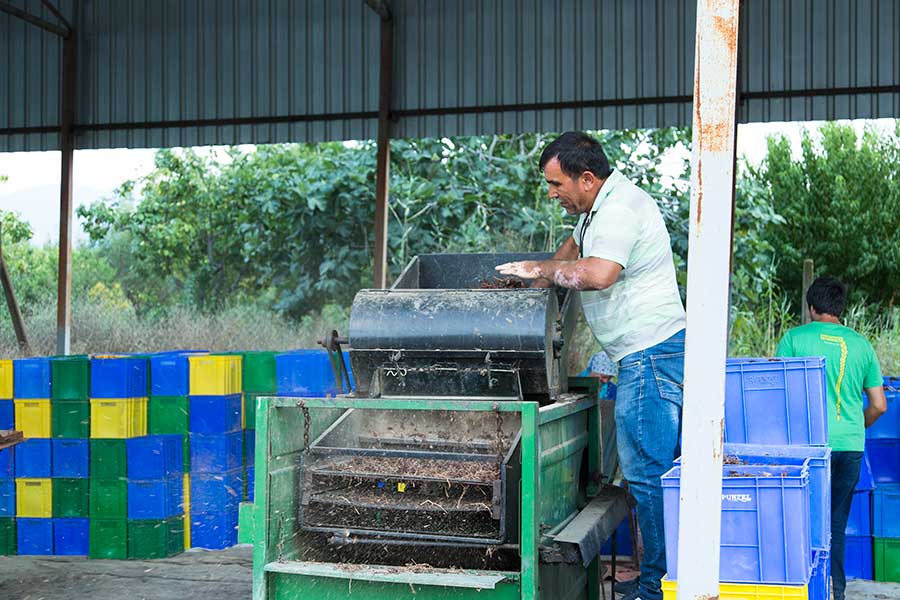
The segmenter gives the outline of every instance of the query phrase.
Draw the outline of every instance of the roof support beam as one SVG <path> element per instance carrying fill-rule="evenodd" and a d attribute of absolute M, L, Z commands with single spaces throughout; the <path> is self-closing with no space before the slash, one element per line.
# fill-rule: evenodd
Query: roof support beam
<path fill-rule="evenodd" d="M 732 249 L 737 91 L 739 0 L 698 0 L 696 34 L 690 216 L 687 297 L 687 329 L 684 371 L 684 431 L 681 479 L 678 554 L 678 597 L 685 600 L 719 598 L 719 582 L 724 402 L 730 267 Z"/>
<path fill-rule="evenodd" d="M 380 40 L 379 97 L 376 173 L 376 193 L 373 278 L 373 288 L 386 288 L 388 283 L 388 241 L 390 153 L 393 43 L 393 22 L 389 8 L 385 1 L 366 0 L 367 5 L 381 17 Z"/>
<path fill-rule="evenodd" d="M 73 168 L 75 141 L 74 122 L 76 84 L 76 48 L 75 35 L 71 34 L 63 42 L 62 88 L 61 101 L 61 125 L 60 130 L 61 162 L 60 215 L 58 273 L 57 321 L 57 354 L 66 355 L 70 353 L 71 329 L 71 282 L 72 260 L 72 220 Z"/>
<path fill-rule="evenodd" d="M 14 6 L 7 2 L 0 2 L 0 12 L 4 12 L 38 27 L 43 30 L 56 35 L 62 38 L 66 38 L 72 33 L 68 23 L 61 15 L 58 10 L 45 0 L 42 0 L 45 6 L 64 23 L 64 26 L 60 26 L 45 20 L 17 7 Z"/>

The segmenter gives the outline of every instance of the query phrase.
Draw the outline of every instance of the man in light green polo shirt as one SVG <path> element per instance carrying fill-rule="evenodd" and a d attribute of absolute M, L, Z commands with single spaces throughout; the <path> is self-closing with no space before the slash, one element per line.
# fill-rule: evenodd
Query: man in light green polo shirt
<path fill-rule="evenodd" d="M 661 580 L 666 572 L 661 476 L 672 466 L 678 442 L 682 412 L 685 327 L 685 312 L 677 284 L 670 238 L 656 200 L 612 166 L 598 141 L 581 132 L 567 132 L 546 146 L 538 163 L 548 184 L 548 196 L 571 215 L 580 215 L 572 236 L 567 238 L 551 260 L 513 262 L 495 267 L 501 273 L 535 281 L 534 286 L 557 286 L 580 290 L 584 316 L 598 342 L 618 367 L 618 382 L 615 415 L 619 459 L 622 472 L 637 503 L 637 514 L 644 547 L 640 577 L 623 588 L 628 592 L 622 600 L 662 600 Z"/>
<path fill-rule="evenodd" d="M 807 298 L 812 322 L 789 330 L 780 341 L 777 351 L 779 357 L 825 356 L 826 360 L 829 422 L 828 426 L 829 444 L 832 449 L 831 516 L 831 566 L 834 600 L 844 600 L 846 581 L 844 569 L 845 547 L 845 534 L 853 493 L 858 481 L 865 443 L 865 428 L 873 424 L 886 410 L 886 401 L 878 359 L 870 343 L 862 335 L 840 323 L 840 318 L 846 306 L 846 287 L 833 277 L 819 277 L 809 288 Z M 864 407 L 862 395 L 863 389 L 869 403 Z"/>

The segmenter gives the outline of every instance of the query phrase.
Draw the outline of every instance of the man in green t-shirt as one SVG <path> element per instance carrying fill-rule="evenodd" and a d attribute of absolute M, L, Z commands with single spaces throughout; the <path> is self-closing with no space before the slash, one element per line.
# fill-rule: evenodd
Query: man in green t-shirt
<path fill-rule="evenodd" d="M 853 493 L 858 481 L 865 443 L 865 428 L 873 424 L 886 410 L 886 401 L 878 359 L 870 343 L 862 335 L 840 323 L 840 318 L 846 306 L 846 287 L 833 277 L 820 277 L 813 282 L 806 295 L 812 322 L 789 330 L 780 341 L 777 351 L 779 357 L 825 356 L 828 397 L 828 424 L 829 444 L 832 449 L 831 484 L 831 565 L 834 600 L 844 600 L 846 578 L 844 570 L 845 534 Z M 867 406 L 863 405 L 862 393 L 863 389 L 868 400 Z"/>

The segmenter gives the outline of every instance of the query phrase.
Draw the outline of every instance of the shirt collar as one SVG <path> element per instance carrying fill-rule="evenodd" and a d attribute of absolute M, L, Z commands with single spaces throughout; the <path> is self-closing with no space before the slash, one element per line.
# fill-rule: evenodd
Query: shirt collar
<path fill-rule="evenodd" d="M 618 170 L 613 169 L 598 192 L 594 202 L 589 212 L 593 212 L 599 209 L 605 199 L 611 195 L 615 187 L 625 179 L 623 175 Z"/>

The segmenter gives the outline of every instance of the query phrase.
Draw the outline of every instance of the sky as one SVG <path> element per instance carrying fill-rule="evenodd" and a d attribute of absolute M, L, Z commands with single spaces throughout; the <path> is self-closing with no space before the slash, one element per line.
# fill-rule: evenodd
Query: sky
<path fill-rule="evenodd" d="M 0 184 L 0 209 L 16 211 L 31 224 L 34 232 L 33 243 L 40 244 L 57 241 L 58 235 L 60 152 L 24 152 L 20 153 L 0 153 L 0 174 L 8 177 L 7 181 Z M 111 197 L 115 189 L 126 180 L 139 178 L 153 170 L 154 149 L 114 149 L 110 150 L 81 150 L 74 153 L 74 206 L 91 203 L 99 199 Z M 803 129 L 816 128 L 817 123 L 756 123 L 739 125 L 737 143 L 738 155 L 757 165 L 765 155 L 766 138 L 772 134 L 781 133 L 789 136 L 797 152 Z M 866 123 L 873 123 L 878 127 L 893 127 L 894 120 L 884 119 L 876 121 L 852 121 L 860 132 Z M 76 244 L 87 239 L 77 218 L 73 226 L 73 237 Z"/>

